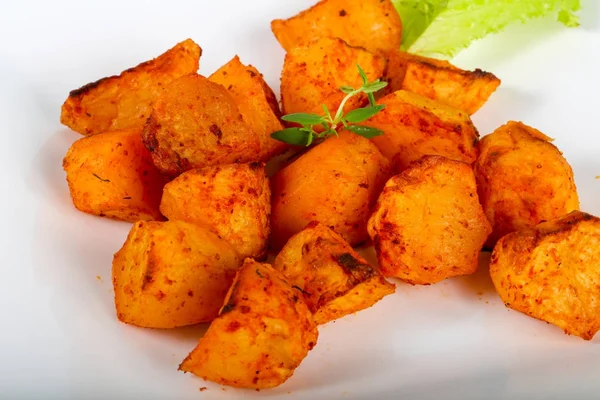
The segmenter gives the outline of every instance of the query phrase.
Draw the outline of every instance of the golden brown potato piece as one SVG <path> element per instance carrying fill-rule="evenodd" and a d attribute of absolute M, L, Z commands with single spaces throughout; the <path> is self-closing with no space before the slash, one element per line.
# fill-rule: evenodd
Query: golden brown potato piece
<path fill-rule="evenodd" d="M 252 163 L 208 167 L 183 173 L 165 186 L 160 207 L 162 213 L 170 220 L 181 220 L 206 226 L 215 231 L 219 236 L 233 245 L 242 258 L 250 257 L 259 259 L 266 256 L 270 226 L 269 216 L 271 208 L 269 183 L 262 163 Z"/>
<path fill-rule="evenodd" d="M 62 107 L 61 116 L 61 123 L 82 134 L 91 135 L 111 130 L 117 130 L 129 128 L 142 128 L 151 112 L 153 103 L 166 86 L 178 78 L 198 71 L 201 48 L 189 38 L 156 58 L 124 71 L 120 75 L 103 78 L 72 91 Z"/>
<path fill-rule="evenodd" d="M 467 71 L 456 67 L 447 61 L 410 54 L 399 50 L 390 52 L 385 77 L 389 84 L 387 89 L 392 92 L 403 89 L 429 98 L 446 105 L 466 112 L 470 115 L 474 114 L 487 100 L 500 84 L 500 80 L 492 74 L 481 70 Z"/>
<path fill-rule="evenodd" d="M 472 274 L 477 270 L 479 254 L 486 239 L 492 230 L 479 202 L 474 174 L 470 165 L 438 156 L 427 156 L 414 163 L 402 173 L 394 177 L 387 182 L 368 224 L 368 232 L 374 243 L 382 273 L 386 276 L 396 277 L 413 284 L 433 284 L 449 277 Z"/>
<path fill-rule="evenodd" d="M 268 264 L 261 264 L 247 258 L 244 264 L 237 274 L 218 317 L 213 321 L 208 330 L 197 346 L 180 365 L 181 370 L 218 383 L 237 387 L 258 389 L 278 386 L 287 380 L 316 343 L 318 335 L 316 326 L 299 290 L 292 288 L 281 273 Z"/>
<path fill-rule="evenodd" d="M 477 146 L 479 135 L 468 114 L 417 94 L 406 91 L 400 90 L 381 98 L 378 103 L 387 106 L 383 110 L 365 122 L 365 125 L 381 129 L 385 134 L 372 139 L 383 154 L 394 162 L 400 170 L 406 168 L 411 162 L 419 159 L 425 155 L 437 155 L 471 164 L 476 160 L 478 153 Z"/>
<path fill-rule="evenodd" d="M 63 161 L 63 167 L 66 172 L 70 193 L 76 208 L 87 213 L 127 221 L 162 219 L 159 207 L 163 187 L 167 181 L 154 166 L 150 154 L 143 144 L 140 128 L 102 133 L 91 137 L 81 138 L 72 145 Z"/>
<path fill-rule="evenodd" d="M 267 84 L 260 73 L 252 66 L 242 64 L 238 56 L 235 57 L 211 75 L 208 79 L 224 86 L 233 97 L 245 122 L 258 136 L 260 143 L 260 151 L 255 160 L 266 162 L 274 156 L 280 154 L 288 149 L 289 145 L 285 143 L 271 138 L 270 134 L 284 128 L 280 120 L 281 114 L 277 100 L 272 90 Z"/>
<path fill-rule="evenodd" d="M 321 324 L 370 307 L 387 295 L 395 292 L 395 286 L 389 282 L 345 241 L 337 234 L 322 224 L 313 221 L 303 230 L 290 239 L 275 259 L 273 267 L 283 273 L 292 285 L 300 289 L 316 323 Z"/>
<path fill-rule="evenodd" d="M 207 229 L 181 221 L 153 222 L 140 221 L 133 226 L 123 246 L 114 256 L 112 271 L 116 310 L 120 321 L 142 327 L 159 328 L 171 328 L 210 321 L 216 317 L 237 270 L 241 264 L 241 259 L 229 244 Z"/>
<path fill-rule="evenodd" d="M 497 243 L 492 255 L 490 267 L 490 274 L 497 291 L 505 305 L 538 319 L 551 323 L 563 329 L 565 333 L 575 335 L 589 341 L 600 328 L 600 239 L 600 219 L 585 213 L 574 211 L 566 216 L 506 235 Z"/>
<path fill-rule="evenodd" d="M 324 115 L 323 104 L 327 106 L 333 116 L 345 95 L 339 88 L 344 85 L 356 88 L 362 86 L 363 82 L 358 72 L 357 64 L 361 66 L 370 81 L 381 77 L 384 70 L 385 60 L 362 49 L 351 47 L 339 38 L 322 38 L 308 43 L 304 46 L 292 49 L 286 54 L 281 79 L 281 94 L 284 114 L 306 112 Z M 365 94 L 352 97 L 346 104 L 345 111 L 360 107 L 366 104 L 368 100 Z"/>
<path fill-rule="evenodd" d="M 212 82 L 200 75 L 192 74 L 179 79 L 168 86 L 155 102 L 152 113 L 143 130 L 144 143 L 151 153 L 155 164 L 164 173 L 174 176 L 191 169 L 214 165 L 242 162 L 254 161 L 260 149 L 258 137 L 245 123 L 233 98 L 222 85 Z"/>
<path fill-rule="evenodd" d="M 492 248 L 498 240 L 506 234 L 533 226 L 545 220 L 553 220 L 572 211 L 579 209 L 579 202 L 572 169 L 560 151 L 550 143 L 551 139 L 539 131 L 520 122 L 510 121 L 482 139 L 479 146 L 481 154 L 475 165 L 475 170 L 479 194 L 484 210 L 494 230 L 486 243 L 486 247 Z"/>
<path fill-rule="evenodd" d="M 284 49 L 288 52 L 312 40 L 324 37 L 337 37 L 342 39 L 352 46 L 361 47 L 373 53 L 385 56 L 388 52 L 400 48 L 402 36 L 402 22 L 398 13 L 390 0 L 365 0 L 357 1 L 335 0 L 322 0 L 310 8 L 286 20 L 277 19 L 271 22 L 272 31 Z"/>
<path fill-rule="evenodd" d="M 372 208 L 385 182 L 389 176 L 389 162 L 368 139 L 344 130 L 338 137 L 331 137 L 307 152 L 277 173 L 272 179 L 272 230 L 271 243 L 274 249 L 281 249 L 291 236 L 301 231 L 310 222 L 314 220 L 322 223 L 336 232 L 352 245 L 357 245 L 367 240 L 366 223 Z"/>

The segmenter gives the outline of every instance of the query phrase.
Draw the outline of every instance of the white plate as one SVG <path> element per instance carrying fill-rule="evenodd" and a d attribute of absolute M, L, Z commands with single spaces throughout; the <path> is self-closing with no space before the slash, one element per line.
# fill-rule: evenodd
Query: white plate
<path fill-rule="evenodd" d="M 51 1 L 5 1 L 0 7 L 0 121 L 2 134 L 1 159 L 2 267 L 0 298 L 0 398 L 91 399 L 226 399 L 258 396 L 309 399 L 417 398 L 422 399 L 591 399 L 600 396 L 600 336 L 591 342 L 564 335 L 561 330 L 507 309 L 500 302 L 483 267 L 476 276 L 449 280 L 427 288 L 399 284 L 397 292 L 372 308 L 322 327 L 318 344 L 287 383 L 276 389 L 257 392 L 225 388 L 177 371 L 178 364 L 193 347 L 204 328 L 198 327 L 166 331 L 140 329 L 118 323 L 114 314 L 110 273 L 111 257 L 124 241 L 129 225 L 81 214 L 72 207 L 60 162 L 71 143 L 80 136 L 59 125 L 60 107 L 70 89 L 117 72 L 157 55 L 189 36 L 202 45 L 201 73 L 209 74 L 237 53 L 244 62 L 255 64 L 277 91 L 283 52 L 269 30 L 272 18 L 289 16 L 310 5 L 311 1 L 249 0 L 175 1 L 59 0 Z M 504 83 L 474 119 L 483 135 L 510 119 L 523 120 L 553 137 L 573 166 L 584 210 L 600 215 L 600 140 L 598 98 L 600 91 L 600 4 L 590 0 L 584 9 L 581 29 L 565 30 L 551 18 L 512 28 L 502 34 L 479 42 L 454 60 L 460 67 L 479 67 L 496 73 Z"/>

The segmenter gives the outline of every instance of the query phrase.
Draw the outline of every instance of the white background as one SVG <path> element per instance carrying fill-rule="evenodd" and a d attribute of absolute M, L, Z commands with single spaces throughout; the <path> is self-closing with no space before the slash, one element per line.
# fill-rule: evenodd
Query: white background
<path fill-rule="evenodd" d="M 167 331 L 137 329 L 117 322 L 114 314 L 110 274 L 112 255 L 124 241 L 129 225 L 81 214 L 73 209 L 60 163 L 70 144 L 80 136 L 59 125 L 60 106 L 70 90 L 156 56 L 189 36 L 203 47 L 200 72 L 207 75 L 236 54 L 265 74 L 269 83 L 278 91 L 280 71 L 284 53 L 270 32 L 269 22 L 276 17 L 288 17 L 312 3 L 300 0 L 93 1 L 57 0 L 53 1 L 3 1 L 0 6 L 0 152 L 2 197 L 0 304 L 0 398 L 91 399 L 227 399 L 257 396 L 309 399 L 417 398 L 422 399 L 591 399 L 600 396 L 600 337 L 590 342 L 564 335 L 559 329 L 505 309 L 498 299 L 484 268 L 474 277 L 454 279 L 427 288 L 398 284 L 398 291 L 372 308 L 322 327 L 318 344 L 288 382 L 277 389 L 254 392 L 221 387 L 177 371 L 178 364 L 194 346 L 204 327 L 196 327 Z M 574 169 L 584 211 L 600 214 L 600 179 L 600 139 L 598 97 L 600 90 L 600 4 L 593 0 L 586 2 L 580 29 L 566 30 L 551 18 L 512 28 L 502 34 L 479 42 L 454 60 L 460 67 L 479 67 L 497 74 L 504 83 L 473 120 L 484 135 L 510 119 L 522 120 L 554 138 Z"/>

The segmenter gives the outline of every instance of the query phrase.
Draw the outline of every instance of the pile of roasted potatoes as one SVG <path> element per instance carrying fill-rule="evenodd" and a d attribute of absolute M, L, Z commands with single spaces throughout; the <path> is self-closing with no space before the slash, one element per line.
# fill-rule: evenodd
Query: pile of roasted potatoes
<path fill-rule="evenodd" d="M 179 369 L 222 384 L 254 389 L 278 386 L 287 380 L 317 342 L 318 326 L 369 307 L 396 290 L 392 278 L 423 286 L 476 271 L 481 249 L 493 250 L 489 271 L 498 293 L 507 306 L 562 328 L 566 332 L 589 340 L 600 328 L 600 220 L 580 211 L 572 169 L 550 138 L 524 123 L 511 121 L 481 139 L 470 117 L 499 86 L 500 80 L 488 72 L 462 70 L 447 62 L 400 52 L 402 21 L 389 0 L 325 0 L 289 19 L 272 21 L 272 31 L 287 52 L 281 77 L 281 106 L 284 114 L 303 112 L 323 113 L 323 103 L 335 110 L 344 96 L 338 87 L 359 85 L 358 63 L 369 77 L 389 82 L 376 101 L 386 107 L 364 123 L 385 133 L 371 140 L 344 130 L 315 146 L 298 148 L 271 138 L 270 134 L 291 125 L 283 120 L 279 102 L 259 71 L 235 57 L 208 77 L 197 74 L 202 49 L 189 38 L 153 60 L 71 91 L 61 110 L 61 123 L 84 135 L 70 147 L 63 164 L 74 206 L 83 212 L 134 223 L 124 245 L 114 256 L 112 271 L 117 318 L 125 323 L 148 328 L 172 328 L 205 322 L 212 322 L 197 346 L 181 364 Z M 352 248 L 373 243 L 379 263 L 372 266 Z M 267 177 L 265 164 L 278 155 L 280 169 Z M 348 110 L 366 105 L 367 96 L 357 96 L 346 104 Z M 275 256 L 272 264 L 264 263 L 269 253 Z"/>

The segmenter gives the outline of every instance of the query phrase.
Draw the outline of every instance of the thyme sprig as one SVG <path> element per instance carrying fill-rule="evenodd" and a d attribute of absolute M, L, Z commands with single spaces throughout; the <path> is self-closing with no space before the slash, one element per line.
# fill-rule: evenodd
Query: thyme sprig
<path fill-rule="evenodd" d="M 289 122 L 300 124 L 302 127 L 291 127 L 271 133 L 272 138 L 294 145 L 307 146 L 317 143 L 331 136 L 338 135 L 338 129 L 343 128 L 367 138 L 375 137 L 384 134 L 379 129 L 358 124 L 367 120 L 382 110 L 385 106 L 376 104 L 374 94 L 387 86 L 387 82 L 377 79 L 370 83 L 363 69 L 357 64 L 358 71 L 363 81 L 363 85 L 356 89 L 349 86 L 343 86 L 339 88 L 346 95 L 341 102 L 336 112 L 333 116 L 325 104 L 323 104 L 324 115 L 305 113 L 294 113 L 283 116 L 282 120 Z M 366 94 L 369 100 L 369 106 L 352 110 L 344 115 L 344 108 L 349 99 L 362 93 Z M 321 132 L 316 131 L 322 128 Z"/>

